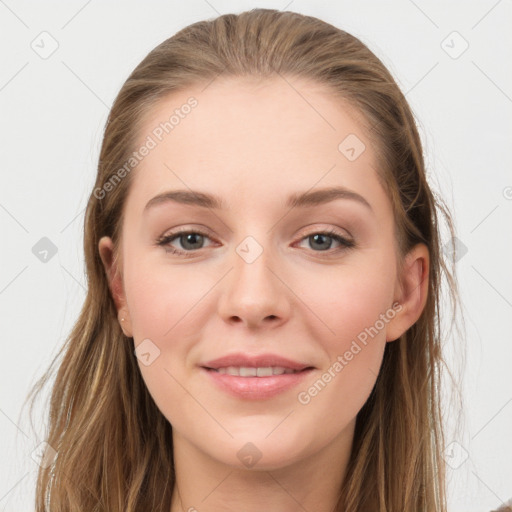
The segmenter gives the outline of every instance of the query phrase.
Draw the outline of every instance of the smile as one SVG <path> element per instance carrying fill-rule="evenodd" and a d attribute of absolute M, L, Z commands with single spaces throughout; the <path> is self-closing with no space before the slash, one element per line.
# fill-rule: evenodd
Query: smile
<path fill-rule="evenodd" d="M 267 377 L 275 375 L 290 374 L 299 372 L 299 370 L 295 370 L 288 368 L 276 366 L 274 367 L 241 367 L 230 366 L 226 367 L 221 367 L 217 369 L 210 369 L 221 374 L 226 374 L 234 376 L 247 377 Z"/>

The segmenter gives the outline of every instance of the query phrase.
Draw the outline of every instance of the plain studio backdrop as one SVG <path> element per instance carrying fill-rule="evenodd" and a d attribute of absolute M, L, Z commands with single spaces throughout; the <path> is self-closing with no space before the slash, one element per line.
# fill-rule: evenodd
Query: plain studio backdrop
<path fill-rule="evenodd" d="M 149 50 L 190 23 L 222 14 L 262 7 L 289 10 L 316 16 L 359 37 L 389 67 L 418 119 L 431 186 L 443 193 L 456 218 L 457 240 L 444 239 L 445 250 L 455 247 L 466 325 L 466 338 L 462 343 L 455 335 L 445 341 L 449 356 L 459 362 L 462 353 L 467 361 L 460 374 L 466 407 L 464 422 L 447 439 L 448 480 L 450 512 L 487 512 L 512 496 L 512 347 L 510 331 L 512 312 L 512 158 L 510 147 L 512 132 L 511 3 L 507 1 L 449 2 L 412 0 L 340 2 L 287 0 L 258 2 L 213 0 L 124 2 L 100 1 L 47 2 L 0 0 L 0 163 L 1 174 L 0 199 L 1 246 L 0 283 L 1 339 L 0 383 L 0 512 L 32 512 L 38 455 L 43 439 L 33 435 L 19 409 L 31 385 L 48 365 L 72 327 L 85 296 L 85 285 L 82 242 L 84 209 L 94 181 L 103 128 L 110 107 L 123 81 Z M 39 419 L 38 431 L 43 433 L 43 422 Z"/>

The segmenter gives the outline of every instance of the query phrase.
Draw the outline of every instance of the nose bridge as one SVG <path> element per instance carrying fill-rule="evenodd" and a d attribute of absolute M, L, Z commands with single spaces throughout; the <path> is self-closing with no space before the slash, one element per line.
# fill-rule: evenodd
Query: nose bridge
<path fill-rule="evenodd" d="M 276 276 L 275 261 L 270 241 L 271 236 L 258 236 L 262 243 L 252 236 L 248 236 L 239 243 L 235 248 L 232 260 L 233 269 L 225 283 L 219 303 L 219 313 L 227 320 L 235 317 L 248 323 L 256 324 L 268 318 L 284 318 L 287 314 L 287 305 L 286 288 Z"/>

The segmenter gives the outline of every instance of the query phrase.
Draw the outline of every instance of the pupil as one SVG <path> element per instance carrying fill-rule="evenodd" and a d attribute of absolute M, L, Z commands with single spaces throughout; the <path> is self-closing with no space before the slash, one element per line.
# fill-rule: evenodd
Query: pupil
<path fill-rule="evenodd" d="M 322 241 L 322 239 L 329 238 L 328 236 L 320 234 L 316 234 L 311 237 L 313 239 L 313 243 L 316 244 L 318 239 L 319 237 L 320 239 L 320 244 Z M 329 243 L 327 247 L 320 247 L 320 249 L 329 249 L 330 245 Z"/>
<path fill-rule="evenodd" d="M 182 237 L 182 241 L 185 240 L 185 243 L 182 245 L 186 248 L 189 243 L 192 245 L 196 244 L 201 241 L 202 237 L 202 235 L 196 234 L 187 234 Z M 197 247 L 193 247 L 191 248 L 195 248 Z"/>

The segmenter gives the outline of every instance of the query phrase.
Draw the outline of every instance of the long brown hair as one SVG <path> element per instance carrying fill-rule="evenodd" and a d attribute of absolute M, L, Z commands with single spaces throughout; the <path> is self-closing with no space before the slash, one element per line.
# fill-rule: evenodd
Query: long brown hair
<path fill-rule="evenodd" d="M 424 242 L 429 249 L 428 300 L 419 320 L 395 342 L 387 343 L 381 370 L 372 393 L 358 415 L 350 461 L 336 510 L 384 512 L 446 511 L 440 384 L 442 367 L 440 313 L 442 276 L 448 281 L 451 304 L 456 306 L 458 296 L 453 259 L 444 260 L 439 219 L 441 212 L 453 240 L 453 221 L 442 199 L 433 193 L 427 182 L 421 142 L 411 109 L 389 71 L 364 43 L 352 35 L 314 17 L 268 9 L 254 9 L 237 15 L 229 14 L 188 26 L 153 49 L 129 76 L 115 99 L 106 124 L 95 183 L 85 214 L 84 245 L 88 293 L 79 316 L 64 346 L 31 392 L 38 391 L 50 380 L 54 366 L 59 368 L 51 392 L 46 442 L 58 452 L 52 464 L 39 470 L 36 494 L 36 511 L 74 511 L 169 511 L 174 481 L 172 427 L 154 403 L 141 376 L 134 354 L 133 339 L 124 337 L 97 247 L 101 236 L 112 237 L 117 253 L 124 206 L 131 181 L 130 172 L 106 194 L 99 194 L 134 151 L 144 113 L 169 93 L 212 81 L 219 75 L 238 76 L 306 78 L 329 87 L 333 94 L 347 100 L 361 112 L 368 135 L 378 152 L 380 177 L 393 205 L 400 262 L 415 243 Z"/>

